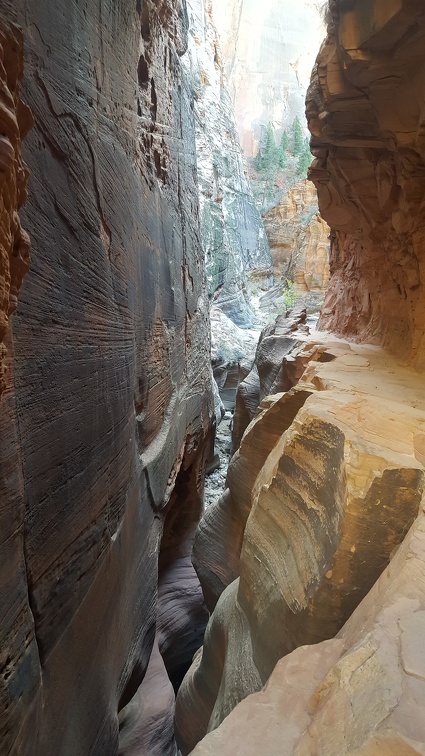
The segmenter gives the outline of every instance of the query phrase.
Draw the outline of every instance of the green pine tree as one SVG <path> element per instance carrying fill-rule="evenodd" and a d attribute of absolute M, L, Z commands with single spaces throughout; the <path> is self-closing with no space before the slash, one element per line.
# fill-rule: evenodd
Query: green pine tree
<path fill-rule="evenodd" d="M 275 141 L 273 128 L 270 122 L 267 126 L 265 142 L 263 157 L 263 170 L 268 172 L 274 168 L 276 163 L 276 145 Z"/>
<path fill-rule="evenodd" d="M 302 130 L 299 118 L 296 116 L 293 123 L 292 127 L 293 143 L 293 155 L 298 156 L 303 152 L 304 144 L 304 139 Z"/>
<path fill-rule="evenodd" d="M 263 162 L 262 159 L 262 154 L 261 147 L 259 144 L 258 150 L 256 155 L 253 159 L 253 165 L 256 171 L 261 171 Z"/>
<path fill-rule="evenodd" d="M 284 130 L 281 138 L 279 146 L 277 149 L 277 159 L 278 167 L 282 169 L 286 166 L 287 162 L 287 154 L 289 143 L 288 136 L 286 130 Z"/>
<path fill-rule="evenodd" d="M 304 142 L 303 149 L 298 158 L 297 166 L 296 171 L 297 175 L 305 177 L 307 176 L 308 166 L 309 168 L 312 158 L 308 138 L 306 138 Z"/>
<path fill-rule="evenodd" d="M 281 146 L 280 145 L 277 149 L 276 153 L 277 157 L 277 164 L 280 169 L 282 169 L 286 166 L 287 162 L 287 156 Z"/>

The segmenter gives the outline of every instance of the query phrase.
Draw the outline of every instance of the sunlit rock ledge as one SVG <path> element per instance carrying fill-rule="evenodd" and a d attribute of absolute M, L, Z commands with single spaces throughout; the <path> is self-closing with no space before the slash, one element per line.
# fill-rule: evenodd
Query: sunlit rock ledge
<path fill-rule="evenodd" d="M 197 655 L 179 693 L 176 712 L 178 741 L 183 753 L 190 753 L 202 736 L 219 725 L 245 696 L 260 689 L 273 673 L 272 682 L 258 700 L 268 702 L 259 727 L 268 730 L 267 715 L 279 717 L 276 737 L 284 739 L 294 717 L 297 737 L 279 753 L 346 753 L 341 743 L 362 745 L 391 710 L 404 710 L 411 694 L 399 675 L 409 675 L 420 699 L 425 693 L 420 677 L 410 670 L 420 666 L 422 657 L 415 645 L 412 628 L 423 620 L 416 613 L 425 599 L 420 549 L 416 557 L 418 565 L 404 564 L 423 529 L 422 514 L 402 549 L 397 550 L 418 515 L 424 483 L 425 445 L 425 388 L 422 376 L 404 366 L 379 347 L 352 343 L 319 332 L 313 336 L 293 334 L 303 344 L 294 360 L 310 359 L 298 384 L 288 392 L 264 399 L 230 466 L 227 491 L 214 515 L 208 511 L 209 547 L 205 522 L 201 525 L 207 570 L 198 569 L 207 596 L 217 589 L 217 574 L 226 583 L 225 553 L 231 554 L 234 581 L 224 590 L 209 623 L 202 652 Z M 243 704 L 195 753 L 210 753 L 209 746 L 223 753 L 258 753 L 258 742 L 243 725 L 248 706 L 257 706 L 255 698 Z M 296 693 L 285 687 L 291 679 L 291 656 L 275 667 L 280 658 L 293 651 L 300 680 L 293 684 L 304 697 L 287 719 L 284 708 Z M 411 722 L 404 719 L 400 737 L 419 741 L 414 711 Z M 322 732 L 329 710 L 338 727 L 328 746 Z M 399 657 L 399 634 L 406 631 L 408 666 Z M 229 733 L 239 715 L 237 728 L 243 744 L 237 752 Z M 294 651 L 299 647 L 324 642 L 336 636 L 340 639 L 326 644 L 322 655 L 315 647 Z M 334 670 L 311 704 L 311 695 L 335 664 Z M 401 625 L 394 618 L 393 600 L 402 604 Z M 403 574 L 409 575 L 407 586 L 414 599 L 403 599 Z M 311 720 L 312 733 L 299 744 L 295 745 Z M 260 468 L 255 468 L 260 438 L 263 445 Z M 261 753 L 275 753 L 278 740 L 272 740 L 268 751 L 262 748 Z M 365 605 L 358 606 L 379 579 Z M 397 567 L 388 564 L 397 551 Z M 381 737 L 393 737 L 391 727 Z M 272 686 L 277 678 L 279 683 L 275 694 Z M 385 632 L 388 605 L 388 640 Z M 254 730 L 258 714 L 252 713 Z"/>

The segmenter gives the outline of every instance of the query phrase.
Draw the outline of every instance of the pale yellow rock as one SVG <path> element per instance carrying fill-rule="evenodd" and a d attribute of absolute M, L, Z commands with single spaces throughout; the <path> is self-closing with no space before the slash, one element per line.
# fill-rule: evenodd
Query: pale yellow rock
<path fill-rule="evenodd" d="M 222 756 L 258 756 L 340 756 L 416 756 L 425 754 L 425 662 L 423 648 L 425 624 L 425 515 L 423 508 L 396 555 L 336 638 L 317 645 L 300 647 L 277 663 L 264 690 L 249 696 L 237 706 L 216 730 L 205 737 L 193 751 L 193 756 L 207 756 L 218 753 Z M 317 678 L 324 671 L 323 677 L 317 684 Z"/>
<path fill-rule="evenodd" d="M 234 640 L 228 646 L 221 612 L 221 642 L 219 648 L 212 643 L 216 618 L 213 612 L 204 648 L 208 670 L 201 659 L 195 677 L 190 670 L 178 695 L 178 724 L 182 752 L 187 754 L 196 743 L 184 736 L 205 705 L 203 690 L 213 669 L 222 671 L 215 683 L 216 699 L 209 701 L 209 731 L 216 727 L 229 709 L 229 690 L 234 703 L 247 695 L 246 679 L 266 683 L 278 660 L 295 648 L 334 637 L 385 569 L 417 515 L 424 485 L 423 438 L 425 431 L 425 385 L 422 376 L 399 363 L 379 347 L 350 343 L 325 334 L 298 335 L 311 359 L 297 385 L 289 392 L 266 400 L 244 436 L 239 454 L 243 466 L 233 465 L 228 476 L 229 500 L 240 527 L 242 542 L 239 585 L 233 584 L 228 617 L 237 609 L 240 627 L 245 628 L 238 641 L 244 649 L 244 684 L 237 682 L 241 656 L 236 664 Z M 352 664 L 379 679 L 380 662 L 375 669 L 376 655 L 366 644 L 359 657 L 352 656 L 340 673 L 346 676 Z M 376 691 L 376 717 L 387 715 L 397 695 L 392 687 L 388 700 Z M 411 667 L 413 627 L 405 625 L 403 660 L 406 670 Z M 232 549 L 227 532 L 219 524 L 213 535 Z M 179 704 L 187 687 L 190 691 L 190 707 Z M 340 740 L 330 753 L 343 753 Z M 256 455 L 261 454 L 261 466 L 255 466 Z M 345 703 L 342 708 L 334 717 L 343 716 Z M 270 435 L 263 430 L 274 429 Z"/>

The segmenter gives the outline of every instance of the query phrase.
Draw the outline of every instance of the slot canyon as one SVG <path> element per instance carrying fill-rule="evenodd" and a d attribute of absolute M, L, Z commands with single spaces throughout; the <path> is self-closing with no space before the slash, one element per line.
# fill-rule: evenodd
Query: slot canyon
<path fill-rule="evenodd" d="M 425 753 L 425 7 L 419 0 L 146 0 L 0 0 L 0 756 L 412 756 Z"/>

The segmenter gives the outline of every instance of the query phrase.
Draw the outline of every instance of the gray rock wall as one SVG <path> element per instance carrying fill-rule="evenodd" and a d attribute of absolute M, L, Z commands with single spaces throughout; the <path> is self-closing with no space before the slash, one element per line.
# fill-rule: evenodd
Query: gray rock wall
<path fill-rule="evenodd" d="M 188 52 L 182 60 L 194 89 L 197 155 L 202 237 L 205 252 L 209 294 L 215 297 L 216 302 L 237 325 L 245 327 L 253 323 L 253 314 L 249 307 L 246 282 L 249 272 L 256 268 L 269 269 L 271 264 L 270 254 L 262 221 L 257 210 L 245 172 L 233 110 L 217 32 L 213 21 L 211 0 L 188 0 L 189 30 Z"/>

